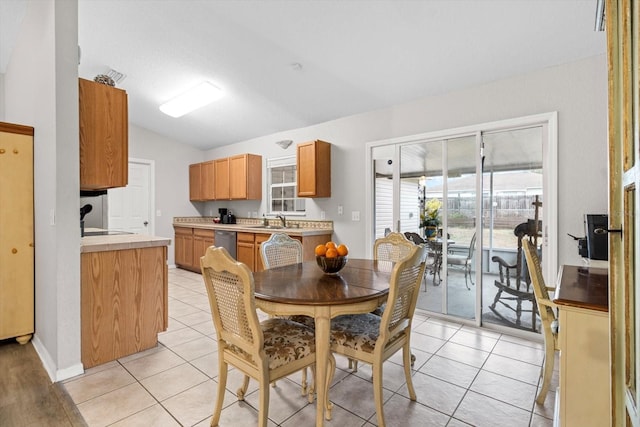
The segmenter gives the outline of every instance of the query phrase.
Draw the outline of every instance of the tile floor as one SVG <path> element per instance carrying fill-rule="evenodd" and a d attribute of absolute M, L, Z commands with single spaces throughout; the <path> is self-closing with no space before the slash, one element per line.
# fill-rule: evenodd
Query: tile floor
<path fill-rule="evenodd" d="M 414 368 L 413 379 L 418 398 L 417 403 L 409 400 L 401 365 L 401 352 L 397 354 L 384 365 L 384 404 L 387 426 L 552 426 L 555 392 L 549 392 L 544 406 L 534 404 L 543 354 L 542 344 L 507 335 L 452 323 L 418 313 L 414 317 L 413 352 L 417 358 Z M 200 275 L 173 268 L 169 273 L 169 329 L 159 336 L 160 343 L 156 348 L 87 370 L 83 375 L 65 381 L 64 385 L 89 426 L 209 426 L 217 384 L 217 346 L 205 289 Z M 358 373 L 348 370 L 346 358 L 337 357 L 338 368 L 329 394 L 334 405 L 333 418 L 327 426 L 377 426 L 370 368 L 360 363 Z M 315 419 L 315 404 L 310 404 L 300 393 L 300 373 L 278 382 L 270 391 L 269 426 L 312 426 Z M 236 401 L 235 392 L 242 380 L 241 373 L 230 371 L 220 425 L 236 427 L 257 425 L 257 385 L 252 381 L 245 402 Z M 558 385 L 556 370 L 552 390 Z"/>

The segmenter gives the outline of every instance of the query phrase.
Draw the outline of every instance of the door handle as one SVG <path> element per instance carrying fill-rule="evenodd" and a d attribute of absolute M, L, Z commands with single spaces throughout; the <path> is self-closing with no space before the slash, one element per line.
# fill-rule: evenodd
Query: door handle
<path fill-rule="evenodd" d="M 143 224 L 145 227 L 148 225 L 148 221 L 144 221 Z"/>

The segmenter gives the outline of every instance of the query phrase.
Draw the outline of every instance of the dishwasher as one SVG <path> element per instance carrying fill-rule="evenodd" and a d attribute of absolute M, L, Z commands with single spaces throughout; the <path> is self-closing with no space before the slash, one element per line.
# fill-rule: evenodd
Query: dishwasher
<path fill-rule="evenodd" d="M 214 237 L 214 242 L 215 246 L 219 247 L 223 247 L 229 252 L 230 256 L 236 259 L 237 252 L 236 233 L 235 231 L 215 230 Z"/>

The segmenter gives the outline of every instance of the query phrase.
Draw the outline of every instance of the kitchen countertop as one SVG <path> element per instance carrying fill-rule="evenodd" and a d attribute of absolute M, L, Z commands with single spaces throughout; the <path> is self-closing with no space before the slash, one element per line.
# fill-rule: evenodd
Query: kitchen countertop
<path fill-rule="evenodd" d="M 333 234 L 332 221 L 303 221 L 289 220 L 293 226 L 281 227 L 274 225 L 274 221 L 270 219 L 270 226 L 264 227 L 261 220 L 255 220 L 251 222 L 240 222 L 236 224 L 228 224 L 214 223 L 212 219 L 204 218 L 176 218 L 173 222 L 174 227 L 196 228 L 201 229 L 222 230 L 239 232 L 260 233 L 270 234 L 278 232 L 293 236 L 307 236 Z"/>
<path fill-rule="evenodd" d="M 85 236 L 81 238 L 81 253 L 111 251 L 152 247 L 163 246 L 167 246 L 171 244 L 171 239 L 162 237 L 144 235 L 140 234 L 114 234 L 110 235 L 105 235 Z"/>

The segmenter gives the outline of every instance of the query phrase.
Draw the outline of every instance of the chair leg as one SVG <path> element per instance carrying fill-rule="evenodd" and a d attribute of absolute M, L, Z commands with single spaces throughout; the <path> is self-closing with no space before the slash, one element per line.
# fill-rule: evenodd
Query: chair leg
<path fill-rule="evenodd" d="M 405 374 L 407 386 L 411 400 L 414 401 L 417 399 L 414 387 L 412 382 L 411 371 L 411 367 L 414 363 L 409 361 L 414 357 L 411 353 L 409 340 L 408 340 L 403 348 L 403 366 Z"/>
<path fill-rule="evenodd" d="M 379 427 L 385 427 L 385 422 L 383 408 L 383 394 L 382 390 L 383 368 L 383 363 L 380 361 L 376 361 L 379 363 L 373 363 L 372 370 L 373 379 L 374 399 L 376 407 L 377 421 Z M 404 359 L 408 359 L 409 355 L 406 355 Z"/>
<path fill-rule="evenodd" d="M 222 360 L 223 356 L 220 354 L 219 368 L 218 387 L 216 399 L 216 402 L 214 406 L 213 416 L 211 422 L 211 427 L 218 427 L 220 417 L 225 395 L 227 378 L 227 373 L 228 367 L 226 363 Z"/>
<path fill-rule="evenodd" d="M 313 403 L 317 386 L 316 383 L 316 366 L 315 364 L 311 366 L 311 368 L 313 381 L 311 385 L 308 386 L 308 401 L 309 403 Z"/>
<path fill-rule="evenodd" d="M 329 398 L 329 389 L 335 373 L 336 367 L 336 363 L 335 358 L 332 353 L 329 353 L 329 368 L 325 386 L 327 391 L 325 397 L 326 398 L 324 406 L 325 408 L 325 419 L 330 421 L 332 417 L 332 413 L 333 405 Z"/>
<path fill-rule="evenodd" d="M 303 368 L 302 371 L 302 380 L 301 378 L 302 385 L 301 395 L 306 395 L 308 392 L 307 371 L 307 368 Z"/>
<path fill-rule="evenodd" d="M 262 377 L 260 382 L 259 399 L 259 411 L 258 416 L 259 420 L 258 427 L 267 427 L 268 425 L 269 396 L 270 392 L 268 374 L 262 371 Z"/>
<path fill-rule="evenodd" d="M 542 386 L 538 395 L 536 399 L 536 403 L 543 405 L 549 388 L 554 366 L 555 360 L 555 350 L 551 344 L 554 342 L 552 340 L 549 344 L 545 343 L 546 350 L 543 365 Z M 553 337 L 550 338 L 553 340 Z"/>
<path fill-rule="evenodd" d="M 242 386 L 237 390 L 237 397 L 239 401 L 243 401 L 249 384 L 250 378 L 249 376 L 245 375 L 244 378 Z"/>
<path fill-rule="evenodd" d="M 475 286 L 475 283 L 473 281 L 473 276 L 471 270 L 471 265 L 468 266 L 468 271 L 469 279 L 471 283 L 471 284 Z"/>

